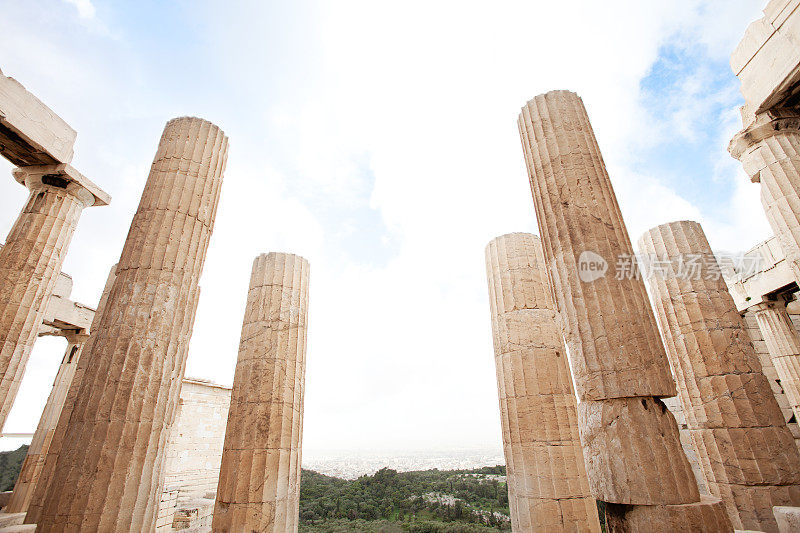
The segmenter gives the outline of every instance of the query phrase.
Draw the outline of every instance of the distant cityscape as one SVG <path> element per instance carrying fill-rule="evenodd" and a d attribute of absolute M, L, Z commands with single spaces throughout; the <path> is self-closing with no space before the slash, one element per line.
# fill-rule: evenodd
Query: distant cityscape
<path fill-rule="evenodd" d="M 302 467 L 323 474 L 345 479 L 355 479 L 363 475 L 372 474 L 383 468 L 389 468 L 399 471 L 413 471 L 435 469 L 443 470 L 472 469 L 485 466 L 505 465 L 505 461 L 502 451 L 498 449 L 484 449 L 482 450 L 415 451 L 379 452 L 338 450 L 334 451 L 310 450 L 303 452 Z"/>

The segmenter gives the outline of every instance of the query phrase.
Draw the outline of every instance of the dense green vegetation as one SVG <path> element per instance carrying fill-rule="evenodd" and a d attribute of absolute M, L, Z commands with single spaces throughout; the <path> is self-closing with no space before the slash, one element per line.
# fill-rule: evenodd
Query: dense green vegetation
<path fill-rule="evenodd" d="M 310 533 L 355 531 L 392 533 L 399 532 L 426 533 L 478 533 L 510 529 L 507 486 L 498 476 L 505 476 L 505 467 L 497 466 L 470 470 L 399 472 L 386 468 L 370 476 L 363 476 L 355 480 L 345 480 L 303 470 L 301 480 L 300 511 L 300 531 Z"/>
<path fill-rule="evenodd" d="M 28 449 L 28 445 L 23 445 L 16 450 L 12 451 L 0 452 L 0 492 L 12 490 L 19 474 L 20 470 Z"/>

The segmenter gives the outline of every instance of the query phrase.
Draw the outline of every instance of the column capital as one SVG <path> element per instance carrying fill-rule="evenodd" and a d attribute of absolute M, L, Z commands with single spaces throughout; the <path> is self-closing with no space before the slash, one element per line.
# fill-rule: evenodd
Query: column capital
<path fill-rule="evenodd" d="M 30 189 L 37 188 L 47 185 L 58 188 L 65 189 L 72 194 L 84 200 L 87 206 L 106 206 L 111 200 L 110 195 L 70 165 L 62 162 L 62 164 L 29 166 L 15 168 L 12 173 L 16 180 Z"/>
<path fill-rule="evenodd" d="M 787 302 L 782 299 L 773 299 L 762 297 L 756 301 L 752 301 L 752 305 L 748 306 L 747 310 L 751 310 L 756 313 L 774 310 L 785 310 Z"/>
<path fill-rule="evenodd" d="M 777 108 L 758 114 L 752 122 L 734 136 L 730 142 L 728 148 L 729 153 L 736 159 L 741 161 L 752 182 L 760 182 L 760 171 L 771 162 L 765 160 L 767 156 L 759 153 L 759 143 L 765 140 L 780 134 L 800 134 L 800 109 L 794 108 Z"/>

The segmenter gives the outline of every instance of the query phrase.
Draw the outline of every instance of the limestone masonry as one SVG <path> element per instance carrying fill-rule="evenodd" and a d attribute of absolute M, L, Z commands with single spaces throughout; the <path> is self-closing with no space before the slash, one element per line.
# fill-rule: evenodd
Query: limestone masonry
<path fill-rule="evenodd" d="M 300 476 L 308 295 L 309 265 L 305 259 L 296 255 L 273 252 L 256 257 L 253 265 L 232 392 L 212 527 L 213 531 L 224 532 L 252 531 L 292 533 L 298 530 Z"/>
<path fill-rule="evenodd" d="M 577 406 L 563 340 L 561 336 L 546 274 L 540 240 L 536 235 L 515 233 L 496 238 L 486 247 L 486 263 L 492 319 L 492 324 L 512 526 L 515 532 L 584 531 L 600 532 L 595 500 L 591 496 L 578 433 Z"/>
<path fill-rule="evenodd" d="M 154 528 L 163 472 L 165 446 L 178 398 L 199 291 L 198 282 L 212 230 L 227 153 L 227 138 L 217 126 L 197 118 L 178 118 L 167 123 L 117 268 L 106 307 L 85 347 L 78 367 L 86 366 L 80 381 L 72 381 L 78 392 L 68 420 L 60 419 L 53 441 L 60 449 L 37 523 L 37 530 L 48 531 L 57 528 L 95 528 L 105 531 L 142 531 Z M 69 483 L 75 490 L 61 490 Z M 113 464 L 103 459 L 114 456 Z"/>
<path fill-rule="evenodd" d="M 701 500 L 694 474 L 682 448 L 676 421 L 659 398 L 673 396 L 677 391 L 642 280 L 636 277 L 598 276 L 586 268 L 587 254 L 591 261 L 615 265 L 617 258 L 634 254 L 604 163 L 580 97 L 568 91 L 555 91 L 535 97 L 523 108 L 518 122 L 545 256 L 580 401 L 578 408 L 581 438 L 592 495 L 608 504 L 605 509 L 615 531 L 635 527 L 629 520 L 667 520 L 665 527 L 676 530 L 728 531 L 732 529 L 720 500 Z"/>
<path fill-rule="evenodd" d="M 700 225 L 692 221 L 664 222 L 640 238 L 641 265 L 637 259 L 582 99 L 564 89 L 538 95 L 522 107 L 518 125 L 540 236 L 514 232 L 491 240 L 485 253 L 511 523 L 514 532 L 726 532 L 737 531 L 800 532 L 800 99 L 800 0 L 770 0 L 732 53 L 730 66 L 742 85 L 741 127 L 727 147 L 757 187 L 773 236 L 748 250 L 744 257 L 758 260 L 754 269 L 718 261 Z M 228 138 L 218 126 L 200 118 L 182 117 L 167 121 L 118 263 L 111 267 L 97 308 L 72 301 L 72 279 L 61 270 L 83 208 L 109 205 L 110 195 L 72 166 L 77 131 L 20 83 L 0 72 L 0 155 L 14 165 L 12 177 L 30 193 L 0 250 L 0 426 L 6 423 L 37 336 L 64 336 L 67 347 L 13 491 L 0 495 L 0 533 L 38 531 L 294 533 L 298 531 L 308 317 L 309 262 L 298 255 L 273 252 L 257 256 L 253 264 L 232 388 L 184 376 L 204 262 L 213 230 L 228 153 Z M 621 274 L 612 270 L 625 260 L 632 267 Z M 686 270 L 692 261 L 711 271 Z"/>
<path fill-rule="evenodd" d="M 652 298 L 665 343 L 666 350 L 673 368 L 690 435 L 698 452 L 706 484 L 712 495 L 722 498 L 735 529 L 778 531 L 771 507 L 800 504 L 800 455 L 756 354 L 741 317 L 722 277 L 713 275 L 717 262 L 700 225 L 689 220 L 661 225 L 648 231 L 639 240 L 639 249 L 643 254 L 671 267 L 649 276 Z M 680 271 L 690 261 L 703 266 L 704 270 Z"/>

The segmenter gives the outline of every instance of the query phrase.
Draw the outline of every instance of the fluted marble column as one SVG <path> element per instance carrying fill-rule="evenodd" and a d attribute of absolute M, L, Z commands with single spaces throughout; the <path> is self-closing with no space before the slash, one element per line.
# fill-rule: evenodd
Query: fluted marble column
<path fill-rule="evenodd" d="M 591 490 L 596 499 L 605 501 L 610 528 L 620 532 L 643 522 L 652 524 L 649 531 L 728 531 L 732 528 L 720 500 L 701 499 L 691 467 L 682 449 L 676 421 L 659 397 L 675 396 L 675 385 L 642 280 L 614 272 L 619 261 L 631 261 L 633 250 L 605 166 L 581 99 L 570 91 L 555 91 L 535 97 L 521 111 L 519 125 L 544 251 L 567 344 L 580 403 L 578 407 L 581 436 Z"/>
<path fill-rule="evenodd" d="M 674 371 L 689 433 L 696 448 L 709 492 L 721 498 L 736 529 L 778 532 L 772 506 L 800 505 L 800 455 L 757 356 L 702 228 L 696 222 L 680 221 L 658 226 L 645 233 L 639 241 L 640 252 L 663 267 L 653 271 L 648 279 L 666 350 Z"/>
<path fill-rule="evenodd" d="M 51 437 L 44 441 L 46 445 L 40 452 L 42 464 L 38 472 L 38 478 L 34 478 L 31 482 L 31 497 L 27 498 L 25 524 L 35 524 L 40 516 L 45 497 L 50 486 L 63 439 L 70 416 L 75 404 L 76 397 L 80 391 L 80 384 L 87 367 L 86 359 L 78 357 L 73 375 L 70 383 Z M 110 270 L 90 327 L 90 338 L 92 332 L 96 331 L 100 318 L 104 312 L 112 286 L 116 276 L 116 263 Z M 37 434 L 42 426 L 44 414 L 37 428 Z M 77 355 L 82 355 L 87 339 Z"/>
<path fill-rule="evenodd" d="M 78 370 L 86 364 L 63 436 L 59 436 L 60 422 L 53 443 L 60 439 L 58 456 L 38 521 L 37 531 L 87 530 L 114 531 L 153 531 L 162 479 L 165 446 L 178 399 L 199 291 L 198 284 L 214 222 L 227 154 L 228 139 L 217 126 L 198 118 L 181 117 L 167 123 L 119 261 L 106 308 L 84 348 Z"/>
<path fill-rule="evenodd" d="M 566 354 L 552 299 L 539 237 L 525 233 L 513 233 L 493 239 L 486 248 L 486 261 L 504 448 L 507 468 L 512 530 L 517 532 L 600 531 L 596 503 L 590 492 L 578 431 L 577 404 Z"/>
<path fill-rule="evenodd" d="M 23 463 L 8 505 L 4 510 L 8 513 L 18 513 L 27 512 L 37 484 L 41 476 L 54 434 L 76 372 L 84 344 L 88 338 L 88 334 L 77 334 L 66 337 L 69 342 L 63 359 L 58 371 L 51 391 Z M 104 308 L 114 277 L 115 265 L 109 274 L 92 322 L 91 332 Z"/>
<path fill-rule="evenodd" d="M 765 301 L 760 302 L 749 308 L 754 314 L 776 372 L 796 419 L 800 421 L 800 336 L 792 323 L 786 308 L 786 303 L 782 301 Z"/>
<path fill-rule="evenodd" d="M 796 279 L 800 285 L 800 110 L 796 108 L 774 110 L 758 115 L 752 123 L 733 138 L 729 146 L 730 153 L 741 162 L 752 182 L 761 183 L 761 200 L 769 223 L 779 240 Z"/>
<path fill-rule="evenodd" d="M 36 484 L 40 474 L 56 426 L 85 341 L 87 335 L 73 335 L 68 338 L 68 346 L 59 368 L 38 425 L 32 439 L 8 504 L 4 510 L 8 513 L 17 513 L 26 512 Z"/>
<path fill-rule="evenodd" d="M 227 423 L 212 529 L 216 532 L 258 531 L 263 532 L 297 532 L 298 526 L 301 453 L 309 272 L 308 262 L 298 255 L 271 252 L 257 257 L 253 264 Z"/>
<path fill-rule="evenodd" d="M 3 425 L 13 404 L 49 300 L 82 211 L 86 207 L 94 205 L 106 205 L 110 198 L 69 165 L 50 165 L 18 168 L 14 170 L 14 177 L 31 191 L 28 201 L 12 228 L 0 253 L 0 429 Z"/>

